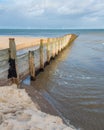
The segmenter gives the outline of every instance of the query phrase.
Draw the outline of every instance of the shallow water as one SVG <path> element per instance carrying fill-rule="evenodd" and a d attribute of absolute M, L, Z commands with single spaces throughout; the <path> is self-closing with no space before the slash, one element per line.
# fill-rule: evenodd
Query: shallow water
<path fill-rule="evenodd" d="M 28 84 L 29 83 L 36 89 L 40 91 L 43 95 L 58 112 L 67 124 L 69 122 L 77 128 L 79 128 L 83 130 L 104 130 L 104 32 L 98 33 L 100 32 L 87 32 L 85 33 L 79 35 L 79 36 L 73 44 L 68 48 L 63 51 L 50 65 L 46 67 L 44 73 L 40 73 L 37 77 L 36 81 L 30 83 L 29 79 L 25 79 L 24 83 Z"/>

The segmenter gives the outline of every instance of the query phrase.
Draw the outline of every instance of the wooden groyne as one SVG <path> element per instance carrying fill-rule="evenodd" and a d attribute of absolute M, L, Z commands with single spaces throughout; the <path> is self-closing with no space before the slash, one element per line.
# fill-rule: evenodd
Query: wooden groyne
<path fill-rule="evenodd" d="M 43 71 L 46 64 L 49 64 L 51 59 L 55 58 L 62 50 L 73 42 L 77 36 L 74 34 L 69 34 L 62 37 L 54 38 L 47 38 L 47 40 L 41 39 L 40 38 L 40 43 L 34 44 L 22 45 L 22 47 L 15 44 L 15 39 L 13 38 L 9 38 L 9 48 L 1 50 L 0 51 L 0 86 L 6 85 L 10 85 L 13 83 L 19 84 L 26 76 L 30 75 L 31 80 L 35 80 L 37 72 L 42 71 Z"/>

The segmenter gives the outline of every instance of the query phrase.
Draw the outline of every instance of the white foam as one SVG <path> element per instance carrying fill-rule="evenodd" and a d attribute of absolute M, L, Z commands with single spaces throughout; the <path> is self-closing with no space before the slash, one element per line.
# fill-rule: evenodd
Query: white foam
<path fill-rule="evenodd" d="M 82 77 L 78 76 L 75 78 L 82 79 L 91 79 L 91 77 L 81 76 Z"/>

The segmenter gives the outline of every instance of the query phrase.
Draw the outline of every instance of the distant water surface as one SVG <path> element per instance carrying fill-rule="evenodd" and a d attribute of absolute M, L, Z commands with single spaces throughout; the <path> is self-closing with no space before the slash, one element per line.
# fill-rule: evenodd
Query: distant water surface
<path fill-rule="evenodd" d="M 104 29 L 0 29 L 0 34 L 1 36 L 5 35 L 9 36 L 7 35 L 22 36 L 27 36 L 42 37 L 56 37 L 71 33 L 75 33 L 79 35 L 80 34 L 89 34 L 89 32 L 94 34 L 94 33 L 100 35 L 102 35 L 104 33 Z"/>

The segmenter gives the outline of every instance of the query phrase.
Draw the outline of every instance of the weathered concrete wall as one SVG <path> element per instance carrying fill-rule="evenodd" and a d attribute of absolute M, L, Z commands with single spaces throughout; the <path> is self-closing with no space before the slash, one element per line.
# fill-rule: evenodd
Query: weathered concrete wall
<path fill-rule="evenodd" d="M 16 48 L 14 39 L 10 39 L 10 49 L 0 50 L 0 85 L 8 84 L 9 83 L 13 81 L 15 82 L 14 78 L 16 78 L 16 82 L 17 80 L 19 84 L 27 75 L 29 75 L 33 77 L 30 79 L 35 79 L 35 77 L 36 73 L 32 71 L 38 71 L 40 69 L 44 69 L 44 65 L 45 63 L 50 61 L 51 58 L 53 58 L 73 41 L 77 36 L 73 34 L 71 35 L 66 35 L 62 37 L 58 38 L 49 38 L 46 40 L 40 40 L 40 45 L 36 46 L 33 47 L 33 44 L 30 48 L 19 50 L 16 51 Z M 12 57 L 12 60 L 15 60 L 15 69 L 17 76 L 18 77 L 11 77 L 11 79 L 8 79 L 8 71 L 10 68 L 9 62 L 8 62 Z M 13 54 L 16 54 L 16 56 L 13 56 Z M 11 50 L 12 48 L 13 50 L 13 51 Z M 43 63 L 43 67 L 42 65 Z M 17 52 L 14 52 L 15 51 Z"/>

